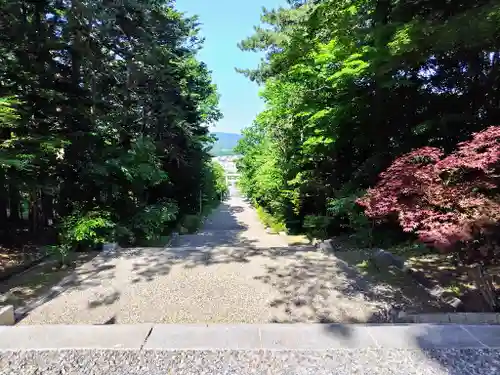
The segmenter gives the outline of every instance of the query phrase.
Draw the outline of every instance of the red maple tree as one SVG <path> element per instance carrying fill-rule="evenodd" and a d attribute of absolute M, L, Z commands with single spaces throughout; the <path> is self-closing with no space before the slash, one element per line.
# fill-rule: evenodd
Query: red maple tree
<path fill-rule="evenodd" d="M 424 147 L 413 151 L 395 160 L 387 170 L 380 174 L 380 180 L 374 188 L 368 190 L 367 194 L 356 202 L 365 209 L 366 216 L 375 219 L 397 219 L 405 232 L 415 232 L 421 241 L 444 252 L 465 250 L 465 258 L 470 262 L 494 257 L 500 234 L 500 126 L 493 126 L 473 135 L 471 140 L 458 144 L 456 151 L 446 156 L 438 148 Z"/>

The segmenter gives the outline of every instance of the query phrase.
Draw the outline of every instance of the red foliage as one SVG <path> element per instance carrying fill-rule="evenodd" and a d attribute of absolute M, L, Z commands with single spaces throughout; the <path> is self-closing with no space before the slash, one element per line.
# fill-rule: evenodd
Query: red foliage
<path fill-rule="evenodd" d="M 404 231 L 417 233 L 420 240 L 442 251 L 453 251 L 459 245 L 470 244 L 473 239 L 477 240 L 478 226 L 497 225 L 500 221 L 500 127 L 496 126 L 475 134 L 471 140 L 459 144 L 456 151 L 445 157 L 439 149 L 426 147 L 411 152 L 399 158 L 381 175 L 379 183 L 356 202 L 365 208 L 366 215 L 372 218 L 383 218 L 396 217 Z"/>

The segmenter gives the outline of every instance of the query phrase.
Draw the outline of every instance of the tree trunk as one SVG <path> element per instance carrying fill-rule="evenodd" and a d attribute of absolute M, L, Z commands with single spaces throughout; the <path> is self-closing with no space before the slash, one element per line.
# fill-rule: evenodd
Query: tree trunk
<path fill-rule="evenodd" d="M 491 276 L 487 275 L 481 265 L 477 264 L 468 269 L 468 273 L 471 278 L 474 282 L 477 288 L 480 292 L 488 305 L 492 311 L 496 311 L 499 308 L 498 303 L 491 278 Z"/>
<path fill-rule="evenodd" d="M 13 225 L 17 225 L 21 220 L 20 209 L 21 199 L 18 187 L 10 183 L 9 188 L 9 203 L 10 211 L 9 220 Z"/>
<path fill-rule="evenodd" d="M 40 219 L 41 209 L 40 205 L 39 192 L 37 188 L 32 190 L 30 197 L 30 207 L 29 214 L 30 232 L 34 235 L 38 234 L 40 225 Z"/>
<path fill-rule="evenodd" d="M 50 195 L 46 194 L 42 192 L 41 198 L 41 202 L 43 214 L 43 220 L 44 220 L 43 224 L 46 228 L 47 227 L 51 226 L 53 223 L 53 197 Z"/>
<path fill-rule="evenodd" d="M 4 229 L 6 228 L 7 220 L 7 214 L 8 200 L 7 191 L 5 183 L 5 175 L 3 170 L 1 171 L 0 172 L 0 228 Z"/>

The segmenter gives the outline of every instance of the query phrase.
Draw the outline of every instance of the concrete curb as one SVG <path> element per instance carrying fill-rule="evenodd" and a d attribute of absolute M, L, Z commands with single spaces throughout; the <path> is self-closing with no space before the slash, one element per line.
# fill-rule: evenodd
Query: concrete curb
<path fill-rule="evenodd" d="M 2 306 L 0 304 L 0 326 L 11 326 L 15 324 L 15 322 L 14 309 L 12 305 L 8 305 Z"/>
<path fill-rule="evenodd" d="M 461 312 L 455 313 L 443 313 L 421 314 L 407 314 L 401 311 L 398 316 L 398 321 L 408 323 L 420 323 L 443 324 L 449 323 L 452 324 L 494 325 L 500 325 L 500 313 L 465 313 Z"/>
<path fill-rule="evenodd" d="M 421 348 L 473 348 L 480 349 L 491 348 L 500 349 L 500 326 L 461 325 L 455 324 L 442 325 L 424 324 L 347 325 L 335 324 L 248 324 L 230 325 L 218 324 L 164 325 L 138 324 L 136 325 L 56 325 L 0 327 L 0 351 L 25 350 L 99 349 L 174 350 L 318 350 L 376 348 L 416 349 Z"/>

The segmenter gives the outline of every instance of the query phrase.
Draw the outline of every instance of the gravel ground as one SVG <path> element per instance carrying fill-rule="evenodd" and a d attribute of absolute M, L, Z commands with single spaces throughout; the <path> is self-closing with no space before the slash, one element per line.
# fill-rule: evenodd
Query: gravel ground
<path fill-rule="evenodd" d="M 387 308 L 386 291 L 368 283 L 333 256 L 316 252 L 310 247 L 287 247 L 285 237 L 266 233 L 254 210 L 242 198 L 233 198 L 220 206 L 207 220 L 199 234 L 181 236 L 173 248 L 137 248 L 122 250 L 113 255 L 101 255 L 77 270 L 74 286 L 32 311 L 19 324 L 61 324 L 158 323 L 255 323 L 278 322 L 348 322 L 385 321 L 386 317 L 379 312 Z"/>
<path fill-rule="evenodd" d="M 401 350 L 363 350 L 309 351 L 110 351 L 82 350 L 50 351 L 0 352 L 0 374 L 33 375 L 37 374 L 50 375 L 70 374 L 95 375 L 115 375 L 134 374 L 138 375 L 191 374 L 274 374 L 312 374 L 316 375 L 327 374 L 354 374 L 387 375 L 391 374 L 420 375 L 488 375 L 500 373 L 500 352 L 491 350 L 437 350 L 433 351 Z"/>

